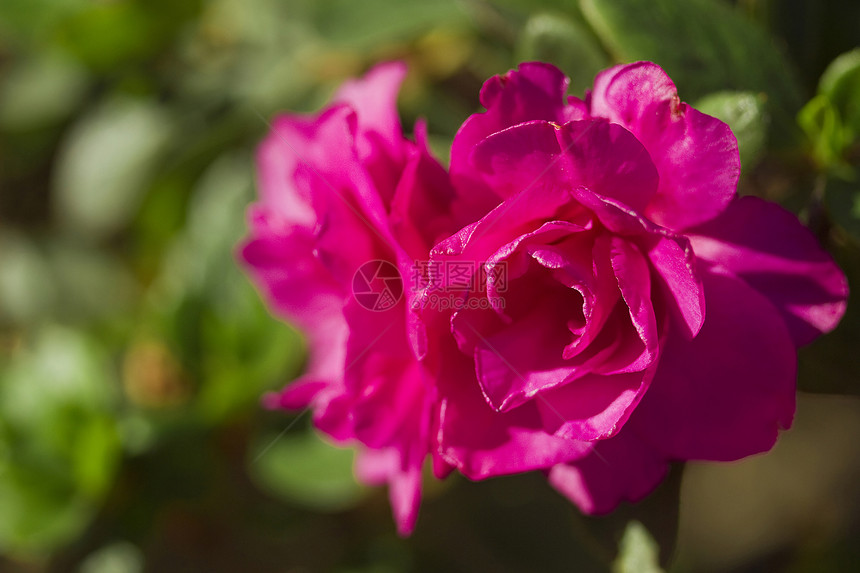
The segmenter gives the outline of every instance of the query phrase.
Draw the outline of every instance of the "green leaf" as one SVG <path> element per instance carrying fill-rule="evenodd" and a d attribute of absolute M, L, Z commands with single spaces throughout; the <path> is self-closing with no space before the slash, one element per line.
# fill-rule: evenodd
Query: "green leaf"
<path fill-rule="evenodd" d="M 3 373 L 4 383 L 0 390 L 0 416 L 9 423 L 21 427 L 46 427 L 57 410 L 69 406 L 88 411 L 104 411 L 110 407 L 116 394 L 106 371 L 107 359 L 99 345 L 75 330 L 53 326 L 42 329 L 31 347 L 23 349 Z"/>
<path fill-rule="evenodd" d="M 244 212 L 252 197 L 252 167 L 250 153 L 227 153 L 212 163 L 200 178 L 190 198 L 186 226 L 170 250 L 152 290 L 152 314 L 160 324 L 161 335 L 175 344 L 182 362 L 192 368 L 198 387 L 193 406 L 205 423 L 215 423 L 258 407 L 261 395 L 295 376 L 304 356 L 300 337 L 295 330 L 272 317 L 236 261 L 235 250 L 246 230 Z"/>
<path fill-rule="evenodd" d="M 133 278 L 116 257 L 84 246 L 72 240 L 59 240 L 52 238 L 39 245 L 21 235 L 2 233 L 0 237 L 0 266 L 4 271 L 0 276 L 0 322 L 31 326 L 39 323 L 60 320 L 80 323 L 100 319 L 113 319 L 126 313 L 133 303 L 138 288 Z"/>
<path fill-rule="evenodd" d="M 845 126 L 852 130 L 852 137 L 857 138 L 860 134 L 860 48 L 843 54 L 833 60 L 821 77 L 818 88 L 818 93 L 827 97 L 838 111 Z"/>
<path fill-rule="evenodd" d="M 781 124 L 793 125 L 793 120 L 802 103 L 800 89 L 788 63 L 767 35 L 739 12 L 724 3 L 711 0 L 653 0 L 645 3 L 640 0 L 581 0 L 582 14 L 617 61 L 650 60 L 662 66 L 677 85 L 682 100 L 694 101 L 708 94 L 723 91 L 748 91 L 765 94 L 775 120 L 774 127 L 780 129 Z"/>
<path fill-rule="evenodd" d="M 125 315 L 132 307 L 140 288 L 131 274 L 120 259 L 106 252 L 93 249 L 72 240 L 55 239 L 47 243 L 45 247 L 47 260 L 53 273 L 56 287 L 62 295 L 58 297 L 58 303 L 53 309 L 53 317 L 82 322 L 103 319 L 111 319 Z"/>
<path fill-rule="evenodd" d="M 72 471 L 77 488 L 83 495 L 96 500 L 107 490 L 113 477 L 113 470 L 118 464 L 121 445 L 118 431 L 115 420 L 109 416 L 95 416 L 91 417 L 77 429 L 75 450 L 72 460 Z"/>
<path fill-rule="evenodd" d="M 592 84 L 594 76 L 601 70 L 609 66 L 609 58 L 602 49 L 593 33 L 580 23 L 562 16 L 550 14 L 538 14 L 527 21 L 519 41 L 517 52 L 519 61 L 534 60 L 548 62 L 557 66 L 571 78 L 570 92 L 574 94 L 583 94 Z"/>
<path fill-rule="evenodd" d="M 18 62 L 8 72 L 4 81 L 0 86 L 0 125 L 8 129 L 19 130 L 37 127 L 63 119 L 73 112 L 85 94 L 89 80 L 86 70 L 75 61 L 61 56 L 46 54 Z"/>
<path fill-rule="evenodd" d="M 144 569 L 144 556 L 139 548 L 129 542 L 117 542 L 101 548 L 89 555 L 80 566 L 77 573 L 142 573 Z"/>
<path fill-rule="evenodd" d="M 318 26 L 321 33 L 329 43 L 335 46 L 348 47 L 357 50 L 405 40 L 427 31 L 436 26 L 460 24 L 465 18 L 460 3 L 454 0 L 429 0 L 418 3 L 403 2 L 396 0 L 366 0 L 362 2 L 355 2 L 351 0 L 328 0 L 317 4 Z"/>
<path fill-rule="evenodd" d="M 658 561 L 659 549 L 656 542 L 642 523 L 633 520 L 627 523 L 626 529 L 619 545 L 619 554 L 613 565 L 613 573 L 663 573 Z"/>
<path fill-rule="evenodd" d="M 282 499 L 320 511 L 339 511 L 351 507 L 363 497 L 367 490 L 356 482 L 351 470 L 354 454 L 352 449 L 339 448 L 325 442 L 312 432 L 305 432 L 300 434 L 268 435 L 261 439 L 252 450 L 254 457 L 250 462 L 249 472 L 263 488 Z"/>
<path fill-rule="evenodd" d="M 46 309 L 52 309 L 58 295 L 50 267 L 34 244 L 23 236 L 2 231 L 0 238 L 0 276 L 0 323 L 13 323 L 20 324 L 31 323 L 44 316 Z"/>
<path fill-rule="evenodd" d="M 161 108 L 148 101 L 128 99 L 116 99 L 104 103 L 82 118 L 75 126 L 61 147 L 54 182 L 55 200 L 54 209 L 61 223 L 73 230 L 92 237 L 102 237 L 122 229 L 135 213 L 158 161 L 164 154 L 173 132 L 172 120 Z"/>
<path fill-rule="evenodd" d="M 107 369 L 106 358 L 98 345 L 77 331 L 56 327 L 44 328 L 34 342 L 15 354 L 9 365 L 0 372 L 0 424 L 3 428 L 5 446 L 0 468 L 0 548 L 7 547 L 16 552 L 42 552 L 67 542 L 79 534 L 88 522 L 115 475 L 120 453 L 120 446 L 113 415 L 114 390 Z"/>
<path fill-rule="evenodd" d="M 824 95 L 817 95 L 808 102 L 799 113 L 796 120 L 812 144 L 812 155 L 819 167 L 822 171 L 837 170 L 844 168 L 843 152 L 851 140 L 851 135 L 842 122 L 838 111 L 828 97 Z"/>
<path fill-rule="evenodd" d="M 747 170 L 754 166 L 764 151 L 769 120 L 763 96 L 750 92 L 719 92 L 705 97 L 697 102 L 695 106 L 699 111 L 716 117 L 729 125 L 738 141 L 742 167 Z"/>

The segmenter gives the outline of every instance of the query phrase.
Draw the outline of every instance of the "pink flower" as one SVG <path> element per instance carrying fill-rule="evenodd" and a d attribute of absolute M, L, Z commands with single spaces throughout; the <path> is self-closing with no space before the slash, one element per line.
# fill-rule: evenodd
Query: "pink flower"
<path fill-rule="evenodd" d="M 636 501 L 652 491 L 673 460 L 732 460 L 771 449 L 781 428 L 790 427 L 794 409 L 796 348 L 835 327 L 844 312 L 848 286 L 839 268 L 793 215 L 763 200 L 735 195 L 740 166 L 736 141 L 727 125 L 680 102 L 670 78 L 654 63 L 634 63 L 601 72 L 586 99 L 565 98 L 567 79 L 554 67 L 533 62 L 485 82 L 480 98 L 487 111 L 468 118 L 452 145 L 450 179 L 428 153 L 420 124 L 417 145 L 402 138 L 393 102 L 403 69 L 391 64 L 342 89 L 335 104 L 317 116 L 280 118 L 259 153 L 261 200 L 251 213 L 252 236 L 242 254 L 275 310 L 307 330 L 312 357 L 306 376 L 269 401 L 272 406 L 314 408 L 316 425 L 337 440 L 362 443 L 356 470 L 369 482 L 388 482 L 400 532 L 410 531 L 417 513 L 421 466 L 429 454 L 438 477 L 455 468 L 472 480 L 538 469 L 547 473 L 550 483 L 587 513 L 609 512 L 623 500 Z M 363 263 L 387 260 L 406 281 L 406 297 L 376 313 L 359 300 L 364 279 L 390 281 L 377 262 L 368 275 Z"/>
<path fill-rule="evenodd" d="M 446 212 L 454 193 L 444 170 L 428 153 L 424 125 L 416 126 L 417 144 L 404 139 L 394 103 L 406 68 L 399 63 L 376 67 L 364 79 L 344 85 L 335 97 L 335 102 L 321 113 L 309 117 L 292 115 L 278 117 L 258 153 L 260 200 L 250 211 L 251 234 L 241 253 L 250 274 L 268 299 L 269 308 L 306 331 L 310 355 L 306 374 L 279 394 L 266 397 L 269 408 L 313 409 L 315 426 L 339 442 L 357 442 L 362 445 L 356 464 L 357 474 L 368 483 L 388 483 L 395 516 L 401 533 L 410 533 L 418 513 L 421 468 L 430 450 L 432 430 L 438 402 L 435 385 L 419 362 L 421 342 L 413 336 L 415 315 L 408 311 L 411 292 L 379 313 L 352 292 L 357 273 L 378 270 L 374 261 L 389 261 L 403 277 L 409 277 L 413 261 L 428 258 L 431 245 L 456 230 Z"/>

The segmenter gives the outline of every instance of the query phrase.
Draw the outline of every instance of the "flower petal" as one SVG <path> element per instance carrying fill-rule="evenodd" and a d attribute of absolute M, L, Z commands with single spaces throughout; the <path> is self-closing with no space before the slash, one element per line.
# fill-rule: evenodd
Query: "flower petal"
<path fill-rule="evenodd" d="M 451 218 L 450 207 L 455 194 L 445 170 L 431 155 L 426 142 L 426 124 L 420 123 L 415 127 L 418 144 L 411 152 L 397 186 L 391 206 L 390 221 L 394 235 L 413 260 L 426 260 L 428 251 L 440 240 L 451 235 L 458 230 Z"/>
<path fill-rule="evenodd" d="M 300 168 L 339 185 L 342 180 L 337 171 L 328 169 L 334 157 L 348 157 L 354 154 L 352 147 L 354 140 L 355 115 L 348 107 L 340 106 L 330 108 L 316 115 L 307 116 L 295 115 L 283 115 L 274 120 L 270 132 L 258 148 L 256 159 L 261 204 L 278 217 L 285 225 L 294 224 L 311 227 L 316 223 L 318 210 L 314 209 L 314 198 L 307 186 L 295 179 Z"/>
<path fill-rule="evenodd" d="M 532 403 L 505 413 L 494 412 L 481 394 L 474 376 L 472 361 L 449 346 L 445 356 L 445 367 L 439 376 L 442 395 L 438 441 L 441 456 L 470 479 L 484 479 L 490 477 L 546 468 L 584 455 L 591 447 L 590 443 L 561 439 L 545 432 L 539 412 Z"/>
<path fill-rule="evenodd" d="M 334 104 L 342 103 L 348 105 L 357 115 L 356 147 L 358 155 L 374 182 L 384 203 L 388 204 L 393 196 L 398 179 L 398 174 L 409 150 L 413 147 L 404 139 L 396 105 L 399 89 L 407 71 L 404 62 L 389 62 L 375 66 L 362 77 L 345 82 L 332 100 Z"/>
<path fill-rule="evenodd" d="M 818 336 L 835 328 L 845 311 L 848 288 L 846 278 L 828 253 L 822 249 L 811 232 L 799 222 L 794 215 L 778 206 L 755 197 L 743 197 L 732 203 L 720 217 L 692 231 L 690 237 L 697 257 L 722 266 L 745 281 L 769 300 L 782 315 L 797 346 L 809 343 Z"/>
<path fill-rule="evenodd" d="M 626 428 L 615 437 L 598 442 L 592 452 L 584 458 L 569 463 L 556 465 L 549 471 L 548 478 L 550 484 L 587 514 L 605 514 L 615 509 L 621 501 L 637 502 L 649 494 L 668 472 L 668 463 L 646 443 L 633 432 Z"/>
<path fill-rule="evenodd" d="M 560 126 L 551 122 L 535 121 L 516 126 L 490 136 L 474 147 L 472 162 L 479 178 L 504 199 L 533 186 L 545 187 L 562 185 L 569 188 L 581 186 L 637 212 L 643 212 L 657 190 L 658 176 L 648 152 L 629 131 L 618 125 L 598 120 L 572 121 Z"/>
<path fill-rule="evenodd" d="M 477 220 L 497 205 L 500 200 L 495 190 L 475 178 L 469 158 L 474 146 L 491 134 L 522 123 L 537 120 L 551 121 L 559 124 L 582 117 L 582 113 L 571 106 L 566 106 L 564 98 L 569 82 L 561 71 L 549 64 L 534 62 L 521 64 L 518 69 L 499 76 L 495 76 L 486 81 L 481 91 L 480 100 L 487 111 L 470 116 L 458 131 L 452 144 L 450 172 L 456 188 L 470 190 L 458 198 L 457 210 L 464 224 Z"/>
<path fill-rule="evenodd" d="M 350 418 L 353 425 L 355 437 L 368 446 L 375 448 L 384 448 L 396 443 L 407 428 L 416 423 L 415 412 L 423 411 L 428 394 L 423 372 L 412 354 L 408 339 L 405 335 L 405 305 L 403 301 L 385 312 L 365 309 L 353 299 L 345 306 L 344 313 L 350 329 L 346 347 L 344 385 L 353 402 Z"/>
<path fill-rule="evenodd" d="M 641 371 L 607 375 L 589 374 L 563 385 L 554 388 L 537 396 L 536 401 L 546 430 L 554 435 L 568 439 L 590 441 L 606 439 L 617 434 L 622 428 L 644 393 L 654 375 L 654 367 Z"/>
<path fill-rule="evenodd" d="M 648 151 L 660 175 L 659 188 L 645 213 L 655 222 L 674 230 L 681 230 L 709 220 L 721 212 L 735 196 L 740 170 L 737 142 L 729 127 L 719 120 L 701 113 L 680 101 L 674 84 L 660 67 L 650 62 L 639 62 L 615 67 L 598 74 L 588 101 L 591 114 L 620 124 L 632 132 Z"/>
<path fill-rule="evenodd" d="M 398 148 L 403 140 L 402 130 L 396 104 L 400 86 L 407 72 L 406 65 L 402 62 L 387 62 L 374 67 L 362 77 L 344 82 L 334 96 L 332 104 L 345 103 L 357 113 L 359 132 L 364 134 L 375 133 L 380 137 L 374 142 L 380 142 L 390 149 Z M 365 140 L 364 144 L 374 143 Z"/>
<path fill-rule="evenodd" d="M 780 428 L 789 428 L 794 413 L 796 364 L 795 350 L 784 323 L 776 310 L 765 298 L 742 281 L 715 267 L 703 273 L 703 282 L 708 303 L 708 314 L 701 331 L 692 341 L 680 336 L 667 336 L 657 373 L 648 391 L 625 427 L 631 426 L 656 449 L 670 458 L 727 461 L 768 450 L 773 446 Z"/>
<path fill-rule="evenodd" d="M 467 323 L 467 315 L 460 313 L 453 324 L 460 332 L 472 328 L 478 338 L 474 352 L 476 374 L 483 393 L 492 407 L 499 411 L 507 411 L 522 404 L 539 392 L 563 383 L 577 372 L 575 366 L 563 358 L 564 345 L 571 335 L 563 318 L 567 313 L 574 314 L 580 309 L 571 307 L 565 308 L 564 297 L 551 297 L 542 292 L 542 302 L 522 319 L 495 333 L 484 336 Z M 574 297 L 568 297 L 567 300 L 576 302 Z"/>
<path fill-rule="evenodd" d="M 674 324 L 680 327 L 682 332 L 689 338 L 695 337 L 701 329 L 705 319 L 706 300 L 701 281 L 696 270 L 695 258 L 688 239 L 683 237 L 654 233 L 648 240 L 647 256 L 652 266 L 656 270 L 655 299 L 661 302 L 661 306 L 674 320 Z"/>
<path fill-rule="evenodd" d="M 252 236 L 241 249 L 241 257 L 247 271 L 268 302 L 268 306 L 278 314 L 301 327 L 307 336 L 311 355 L 306 377 L 332 382 L 341 379 L 344 363 L 345 347 L 348 329 L 342 313 L 346 297 L 342 287 L 333 278 L 331 274 L 312 253 L 313 236 L 303 227 L 294 227 L 286 235 L 273 231 L 259 215 L 252 227 Z"/>

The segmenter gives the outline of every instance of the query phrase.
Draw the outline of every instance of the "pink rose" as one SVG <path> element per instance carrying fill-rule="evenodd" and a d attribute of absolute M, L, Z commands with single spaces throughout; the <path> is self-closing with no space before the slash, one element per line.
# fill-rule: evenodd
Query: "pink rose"
<path fill-rule="evenodd" d="M 317 116 L 280 118 L 259 153 L 261 200 L 251 213 L 252 236 L 242 255 L 274 309 L 307 330 L 312 358 L 306 376 L 269 401 L 271 406 L 314 408 L 316 425 L 337 440 L 361 443 L 356 472 L 368 482 L 388 482 L 400 532 L 411 531 L 417 513 L 421 467 L 428 453 L 439 478 L 454 468 L 473 480 L 536 469 L 545 471 L 553 485 L 587 513 L 609 512 L 622 500 L 638 501 L 658 484 L 672 460 L 733 460 L 772 448 L 780 428 L 790 426 L 794 410 L 796 348 L 835 327 L 844 311 L 848 285 L 838 267 L 794 216 L 765 200 L 736 197 L 739 162 L 736 140 L 726 125 L 681 103 L 670 79 L 653 63 L 635 63 L 601 72 L 586 99 L 565 98 L 567 79 L 554 67 L 533 62 L 485 82 L 480 98 L 487 111 L 468 118 L 453 140 L 450 178 L 427 152 L 421 125 L 417 145 L 402 138 L 394 104 L 402 67 L 382 66 L 340 91 L 335 104 Z M 361 297 L 374 284 L 389 296 L 378 308 Z M 405 296 L 396 301 L 398 273 Z"/>
<path fill-rule="evenodd" d="M 249 212 L 251 235 L 241 252 L 249 273 L 265 295 L 272 310 L 306 331 L 310 355 L 306 374 L 279 394 L 265 397 L 269 408 L 313 409 L 315 426 L 337 441 L 362 444 L 355 466 L 359 477 L 370 483 L 388 483 L 395 516 L 401 533 L 411 532 L 419 508 L 421 467 L 432 446 L 432 428 L 439 404 L 434 381 L 427 377 L 416 350 L 420 342 L 414 337 L 416 316 L 408 311 L 411 294 L 380 306 L 386 312 L 378 312 L 364 299 L 353 295 L 354 284 L 364 273 L 382 270 L 373 261 L 389 261 L 401 277 L 409 277 L 414 260 L 428 259 L 430 246 L 456 230 L 446 212 L 454 193 L 445 171 L 427 150 L 425 126 L 416 126 L 417 144 L 404 139 L 394 103 L 406 68 L 400 64 L 387 64 L 342 87 L 331 106 L 313 117 L 290 115 L 277 118 L 258 153 L 260 201 Z M 366 277 L 375 286 L 386 277 Z"/>

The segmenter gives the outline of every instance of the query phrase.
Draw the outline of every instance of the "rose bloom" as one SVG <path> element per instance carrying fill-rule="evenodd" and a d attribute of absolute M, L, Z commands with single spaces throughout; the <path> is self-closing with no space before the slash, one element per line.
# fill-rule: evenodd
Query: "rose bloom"
<path fill-rule="evenodd" d="M 258 154 L 260 199 L 250 211 L 250 235 L 240 256 L 274 311 L 306 331 L 310 354 L 306 375 L 266 401 L 271 408 L 312 408 L 315 425 L 337 442 L 357 444 L 356 474 L 367 483 L 387 483 L 399 532 L 409 534 L 417 518 L 422 468 L 428 457 L 437 478 L 455 469 L 472 480 L 541 469 L 552 485 L 586 513 L 604 513 L 649 494 L 664 477 L 672 460 L 734 460 L 771 449 L 780 430 L 790 427 L 795 407 L 796 349 L 835 327 L 845 310 L 847 284 L 844 275 L 796 217 L 775 204 L 735 194 L 740 168 L 736 138 L 725 124 L 682 103 L 670 78 L 656 64 L 640 62 L 600 72 L 585 99 L 566 97 L 568 79 L 554 66 L 532 62 L 486 82 L 479 97 L 486 110 L 467 119 L 453 141 L 449 174 L 427 151 L 425 126 L 417 124 L 415 143 L 403 137 L 395 106 L 403 65 L 385 64 L 341 88 L 328 108 L 316 115 L 278 117 Z M 356 273 L 368 261 L 389 261 L 406 282 L 405 297 L 380 312 L 364 307 L 351 292 Z M 472 268 L 472 288 L 464 291 L 445 268 Z M 427 305 L 442 295 L 465 297 L 470 304 Z"/>

